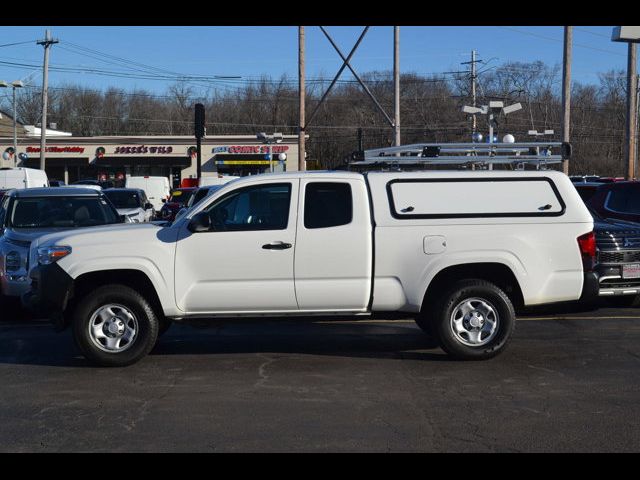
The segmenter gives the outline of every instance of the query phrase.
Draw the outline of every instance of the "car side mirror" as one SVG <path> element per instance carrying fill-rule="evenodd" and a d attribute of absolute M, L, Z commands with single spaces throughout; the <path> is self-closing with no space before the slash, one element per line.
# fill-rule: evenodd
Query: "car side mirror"
<path fill-rule="evenodd" d="M 150 203 L 145 203 L 144 208 L 146 210 L 153 209 L 153 205 Z"/>
<path fill-rule="evenodd" d="M 161 201 L 162 203 L 166 203 L 167 201 L 167 199 L 166 198 L 162 198 Z"/>
<path fill-rule="evenodd" d="M 188 230 L 194 233 L 206 232 L 211 230 L 211 223 L 209 214 L 205 212 L 200 212 L 191 219 L 188 225 Z"/>

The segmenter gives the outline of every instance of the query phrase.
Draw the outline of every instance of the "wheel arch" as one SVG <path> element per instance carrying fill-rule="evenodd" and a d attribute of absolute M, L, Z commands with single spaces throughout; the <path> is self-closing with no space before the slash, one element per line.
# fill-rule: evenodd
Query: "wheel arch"
<path fill-rule="evenodd" d="M 126 286 L 138 292 L 146 298 L 150 303 L 157 317 L 162 319 L 164 316 L 162 303 L 155 286 L 147 274 L 141 270 L 131 269 L 111 269 L 107 270 L 92 271 L 84 273 L 74 279 L 71 293 L 67 309 L 72 310 L 79 299 L 83 298 L 85 295 L 99 287 L 110 284 L 117 284 Z"/>
<path fill-rule="evenodd" d="M 472 279 L 486 280 L 494 284 L 504 291 L 511 301 L 516 309 L 521 308 L 524 304 L 524 298 L 521 286 L 513 270 L 508 266 L 499 262 L 480 262 L 476 263 L 468 263 L 452 265 L 446 267 L 442 269 L 432 278 L 427 287 L 422 298 L 421 310 L 424 309 L 430 298 L 436 298 L 446 290 L 451 285 L 459 280 Z"/>

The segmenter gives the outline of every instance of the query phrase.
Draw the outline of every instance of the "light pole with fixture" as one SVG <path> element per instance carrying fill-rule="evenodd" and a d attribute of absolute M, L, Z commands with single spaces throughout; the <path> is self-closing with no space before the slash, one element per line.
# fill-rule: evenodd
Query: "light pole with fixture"
<path fill-rule="evenodd" d="M 479 114 L 488 115 L 489 133 L 488 144 L 494 144 L 494 127 L 497 127 L 497 116 L 501 113 L 505 115 L 505 116 L 523 108 L 519 102 L 505 107 L 503 101 L 490 101 L 488 105 L 484 105 L 480 107 L 468 106 L 463 106 L 462 112 L 474 115 Z M 493 170 L 493 163 L 488 165 L 489 170 Z M 472 139 L 475 143 L 478 137 L 474 135 Z"/>
<path fill-rule="evenodd" d="M 268 136 L 265 132 L 260 132 L 255 136 L 259 140 L 263 142 L 261 143 L 268 145 L 269 151 L 269 171 L 273 174 L 273 149 L 272 145 L 275 143 L 281 143 L 283 140 L 283 134 L 278 132 Z"/>
<path fill-rule="evenodd" d="M 24 87 L 24 82 L 17 80 L 10 83 L 10 84 L 4 81 L 0 81 L 0 87 L 8 88 L 11 85 L 13 92 L 12 98 L 13 106 L 13 135 L 14 163 L 14 167 L 17 166 L 17 154 L 18 156 L 17 147 L 17 122 L 16 118 L 17 114 L 16 99 L 16 89 Z"/>

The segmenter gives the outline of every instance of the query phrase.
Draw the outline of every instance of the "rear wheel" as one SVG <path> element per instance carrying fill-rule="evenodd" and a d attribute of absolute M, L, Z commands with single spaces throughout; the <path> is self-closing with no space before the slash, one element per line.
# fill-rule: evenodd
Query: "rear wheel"
<path fill-rule="evenodd" d="M 159 322 L 150 304 L 140 293 L 126 286 L 113 284 L 100 287 L 79 301 L 73 313 L 73 333 L 77 345 L 87 359 L 100 366 L 125 366 L 135 363 L 148 354 L 155 344 L 158 334 Z"/>
<path fill-rule="evenodd" d="M 429 321 L 431 330 L 442 348 L 449 354 L 455 358 L 466 360 L 491 358 L 504 350 L 514 330 L 515 324 L 515 314 L 513 305 L 508 296 L 497 286 L 485 280 L 473 279 L 458 282 L 433 303 L 433 307 L 425 309 Z"/>

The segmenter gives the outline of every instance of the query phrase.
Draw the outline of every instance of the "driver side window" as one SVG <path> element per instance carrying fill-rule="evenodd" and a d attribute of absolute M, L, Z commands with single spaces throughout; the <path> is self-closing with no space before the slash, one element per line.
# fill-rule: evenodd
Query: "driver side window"
<path fill-rule="evenodd" d="M 287 228 L 288 223 L 291 195 L 291 183 L 279 183 L 254 186 L 237 189 L 214 203 L 205 210 L 209 215 L 213 230 L 221 231 L 283 230 Z"/>

